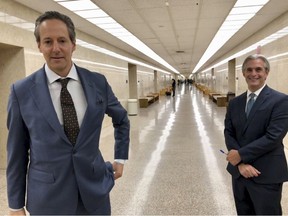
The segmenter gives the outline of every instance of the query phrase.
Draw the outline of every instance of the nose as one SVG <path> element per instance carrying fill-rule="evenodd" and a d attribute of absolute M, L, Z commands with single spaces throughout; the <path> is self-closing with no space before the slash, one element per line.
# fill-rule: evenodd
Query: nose
<path fill-rule="evenodd" d="M 53 51 L 56 52 L 60 51 L 60 47 L 58 43 L 59 42 L 54 42 L 53 45 Z"/>
<path fill-rule="evenodd" d="M 257 73 L 256 69 L 252 69 L 251 71 L 251 75 L 256 75 Z"/>

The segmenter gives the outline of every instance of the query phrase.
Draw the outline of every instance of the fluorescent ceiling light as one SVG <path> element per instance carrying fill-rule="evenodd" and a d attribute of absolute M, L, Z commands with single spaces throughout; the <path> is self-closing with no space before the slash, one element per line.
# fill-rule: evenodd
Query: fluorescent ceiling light
<path fill-rule="evenodd" d="M 136 37 L 128 31 L 107 14 L 103 11 L 95 4 L 89 0 L 79 0 L 75 1 L 71 0 L 53 0 L 56 2 L 71 11 L 97 26 L 102 29 L 116 37 L 144 54 L 150 58 L 153 59 L 175 73 L 180 75 L 180 73 L 152 50 L 146 45 Z M 99 14 L 92 15 L 91 10 L 97 10 Z M 85 11 L 88 11 L 87 15 L 86 16 Z M 91 13 L 88 15 L 89 11 Z"/>
<path fill-rule="evenodd" d="M 85 48 L 91 49 L 91 50 L 99 52 L 116 58 L 124 60 L 128 62 L 143 66 L 147 68 L 161 72 L 165 74 L 172 74 L 169 72 L 161 69 L 144 63 L 127 57 L 121 55 L 111 51 L 95 45 L 91 44 L 79 39 L 76 39 L 76 44 Z M 34 32 L 35 24 L 19 18 L 8 14 L 3 12 L 0 12 L 0 22 L 15 26 L 22 29 L 23 29 Z"/>
<path fill-rule="evenodd" d="M 212 41 L 198 63 L 194 69 L 192 73 L 196 73 L 202 65 L 203 66 L 221 47 L 255 15 L 269 0 L 238 0 L 232 9 Z"/>
<path fill-rule="evenodd" d="M 257 49 L 258 46 L 263 46 L 268 44 L 283 37 L 288 35 L 288 27 L 286 27 L 269 36 L 248 47 L 233 55 L 223 60 L 208 68 L 203 71 L 204 72 L 210 71 L 211 69 L 226 63 L 230 60 L 238 57 L 247 54 L 247 53 Z"/>
<path fill-rule="evenodd" d="M 71 11 L 81 11 L 85 10 L 98 9 L 98 7 L 93 3 L 89 0 L 70 0 L 66 1 L 58 0 L 54 0 L 63 6 Z"/>
<path fill-rule="evenodd" d="M 92 10 L 76 11 L 74 12 L 78 15 L 86 19 L 89 18 L 105 17 L 107 17 L 107 14 L 100 9 L 92 9 Z"/>

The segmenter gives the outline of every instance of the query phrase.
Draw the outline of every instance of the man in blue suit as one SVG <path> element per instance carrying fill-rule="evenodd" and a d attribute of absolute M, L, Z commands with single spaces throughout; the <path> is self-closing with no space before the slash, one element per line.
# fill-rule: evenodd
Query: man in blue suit
<path fill-rule="evenodd" d="M 224 132 L 226 145 L 228 150 L 227 159 L 228 163 L 227 170 L 232 176 L 232 184 L 237 213 L 240 215 L 268 215 L 282 215 L 281 203 L 282 183 L 288 180 L 287 164 L 284 151 L 283 140 L 287 132 L 288 126 L 288 96 L 272 89 L 267 86 L 265 82 L 270 70 L 270 66 L 268 61 L 263 55 L 251 55 L 246 58 L 242 66 L 242 72 L 248 85 L 248 91 L 230 101 L 226 115 Z M 251 109 L 250 103 L 254 103 Z"/>
<path fill-rule="evenodd" d="M 111 213 L 109 193 L 114 185 L 114 180 L 122 176 L 124 160 L 128 159 L 129 137 L 130 126 L 126 110 L 121 105 L 115 96 L 105 77 L 99 73 L 91 72 L 86 69 L 79 67 L 72 62 L 72 54 L 76 46 L 76 39 L 74 25 L 70 18 L 57 12 L 50 11 L 43 14 L 36 20 L 34 32 L 39 49 L 46 61 L 44 67 L 24 79 L 19 81 L 12 85 L 8 106 L 8 117 L 7 124 L 9 131 L 7 147 L 8 153 L 7 180 L 9 206 L 11 215 L 25 215 L 24 206 L 31 215 L 56 215 L 97 214 L 106 215 Z M 61 85 L 58 79 L 69 78 L 67 88 L 70 93 L 74 103 L 80 130 L 75 141 L 71 141 L 67 136 L 63 128 L 63 119 L 60 98 Z M 115 134 L 115 160 L 113 164 L 104 161 L 99 148 L 99 141 L 102 123 L 106 113 L 112 118 Z"/>

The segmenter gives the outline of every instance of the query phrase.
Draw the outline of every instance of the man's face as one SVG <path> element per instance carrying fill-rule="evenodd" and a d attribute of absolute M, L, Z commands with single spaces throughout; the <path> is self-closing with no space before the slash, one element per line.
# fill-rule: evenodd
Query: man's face
<path fill-rule="evenodd" d="M 265 80 L 267 79 L 268 73 L 265 68 L 264 66 L 264 62 L 260 59 L 255 59 L 257 60 L 251 60 L 247 62 L 246 69 L 247 70 L 243 71 L 243 75 L 245 78 L 248 85 L 248 89 L 253 92 L 254 92 L 259 89 L 265 84 Z"/>
<path fill-rule="evenodd" d="M 56 19 L 48 20 L 41 23 L 39 27 L 40 41 L 38 44 L 38 48 L 43 55 L 49 68 L 55 72 L 59 75 L 64 77 L 68 74 L 72 65 L 72 54 L 75 49 L 75 44 L 70 39 L 67 27 L 64 22 Z"/>

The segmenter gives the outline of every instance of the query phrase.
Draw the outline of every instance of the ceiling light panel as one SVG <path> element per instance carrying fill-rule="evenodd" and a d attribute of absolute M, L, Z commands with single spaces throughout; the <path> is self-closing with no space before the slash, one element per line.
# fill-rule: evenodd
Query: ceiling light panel
<path fill-rule="evenodd" d="M 95 18 L 106 17 L 108 16 L 105 12 L 100 9 L 95 9 L 91 10 L 87 10 L 79 11 L 75 11 L 76 14 L 86 19 L 89 18 Z"/>
<path fill-rule="evenodd" d="M 252 0 L 254 1 L 248 0 L 238 0 L 235 5 L 235 7 L 239 7 L 237 6 L 241 7 L 250 6 L 255 6 L 260 5 L 258 6 L 263 6 L 270 0 Z"/>
<path fill-rule="evenodd" d="M 257 12 L 264 6 L 245 6 L 243 7 L 236 7 L 232 9 L 230 13 L 231 15 L 244 14 L 250 14 L 255 15 L 253 14 Z"/>
<path fill-rule="evenodd" d="M 74 12 L 77 11 L 89 10 L 98 9 L 98 7 L 93 3 L 89 0 L 79 0 L 77 1 L 58 1 L 59 4 L 70 10 Z"/>

